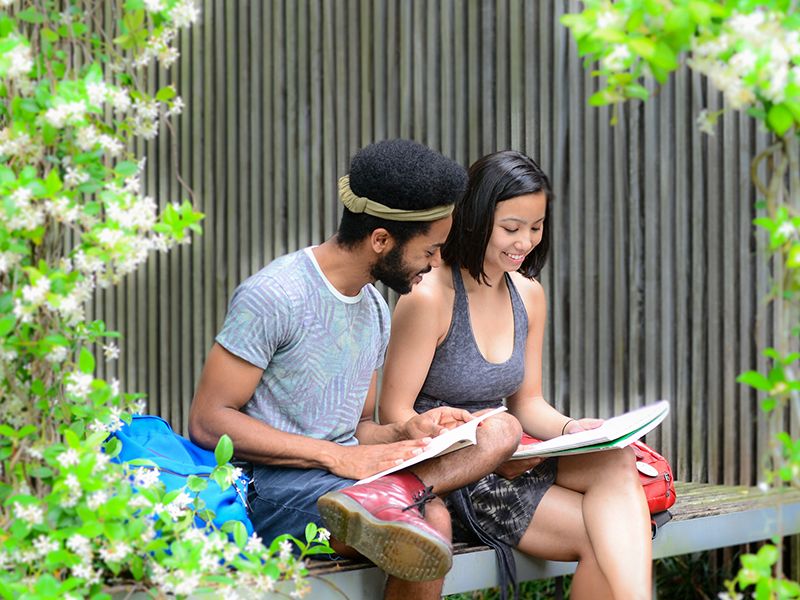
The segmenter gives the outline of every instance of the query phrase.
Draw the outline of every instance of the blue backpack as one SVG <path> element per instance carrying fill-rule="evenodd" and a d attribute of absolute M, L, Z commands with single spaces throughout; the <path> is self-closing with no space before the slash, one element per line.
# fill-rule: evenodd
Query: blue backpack
<path fill-rule="evenodd" d="M 189 476 L 207 477 L 216 465 L 214 452 L 203 449 L 185 438 L 176 434 L 165 420 L 159 417 L 150 415 L 134 415 L 130 425 L 125 425 L 111 436 L 120 440 L 122 448 L 115 461 L 120 463 L 138 459 L 147 459 L 157 464 L 160 470 L 160 480 L 165 484 L 167 492 L 178 489 L 186 484 Z M 223 491 L 215 481 L 209 478 L 207 488 L 198 495 L 205 503 L 206 507 L 215 513 L 214 524 L 218 527 L 231 520 L 243 522 L 249 535 L 254 531 L 247 513 L 246 495 L 248 482 L 246 478 L 241 477 L 231 486 Z M 206 524 L 198 516 L 196 520 L 198 526 L 202 527 Z"/>

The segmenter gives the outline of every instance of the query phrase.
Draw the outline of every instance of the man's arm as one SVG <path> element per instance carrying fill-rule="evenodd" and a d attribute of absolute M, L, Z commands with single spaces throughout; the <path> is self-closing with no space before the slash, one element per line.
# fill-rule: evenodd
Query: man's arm
<path fill-rule="evenodd" d="M 261 369 L 234 355 L 215 342 L 206 361 L 189 415 L 189 433 L 192 440 L 203 448 L 214 448 L 222 434 L 228 434 L 232 439 L 237 457 L 256 463 L 303 468 L 321 468 L 345 478 L 360 479 L 393 466 L 414 455 L 427 442 L 423 439 L 407 440 L 393 443 L 382 443 L 367 433 L 367 438 L 377 440 L 363 446 L 343 446 L 335 443 L 280 431 L 239 411 L 251 397 L 263 373 Z M 387 440 L 395 435 L 387 431 Z M 374 378 L 371 390 L 374 399 Z M 368 427 L 362 431 L 367 432 L 372 428 Z"/>

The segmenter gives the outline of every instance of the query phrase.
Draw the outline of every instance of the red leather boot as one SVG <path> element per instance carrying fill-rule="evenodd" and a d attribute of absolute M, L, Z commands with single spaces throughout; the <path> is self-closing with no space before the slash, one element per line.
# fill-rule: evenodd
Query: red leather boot
<path fill-rule="evenodd" d="M 388 574 L 409 581 L 427 581 L 442 578 L 452 566 L 452 550 L 449 543 L 423 519 L 424 504 L 436 497 L 416 476 L 408 471 L 385 476 L 366 484 L 356 485 L 323 495 L 317 502 L 318 509 L 333 537 L 356 550 Z"/>

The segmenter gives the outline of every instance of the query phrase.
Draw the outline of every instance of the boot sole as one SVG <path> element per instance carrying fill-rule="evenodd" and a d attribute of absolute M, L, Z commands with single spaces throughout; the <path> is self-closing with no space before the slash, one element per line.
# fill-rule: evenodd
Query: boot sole
<path fill-rule="evenodd" d="M 359 503 L 346 495 L 332 492 L 318 499 L 318 509 L 333 537 L 356 550 L 388 574 L 407 581 L 428 581 L 442 578 L 451 569 L 452 557 L 449 545 L 434 536 L 405 523 L 377 519 Z"/>

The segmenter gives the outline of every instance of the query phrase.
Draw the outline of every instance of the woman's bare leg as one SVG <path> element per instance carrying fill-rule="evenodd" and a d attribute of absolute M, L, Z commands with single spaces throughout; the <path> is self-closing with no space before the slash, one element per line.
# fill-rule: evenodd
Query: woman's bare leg
<path fill-rule="evenodd" d="M 631 448 L 626 448 L 559 458 L 557 485 L 583 494 L 582 507 L 583 521 L 598 564 L 617 600 L 630 600 L 649 599 L 652 592 L 652 548 L 649 511 L 644 493 L 634 464 L 635 458 Z"/>
<path fill-rule="evenodd" d="M 573 579 L 570 596 L 571 600 L 600 600 L 613 598 L 610 587 L 596 559 L 583 518 L 583 494 L 554 485 L 547 492 L 542 499 L 528 528 L 521 538 L 518 549 L 526 554 L 550 560 L 567 561 L 580 561 Z"/>

